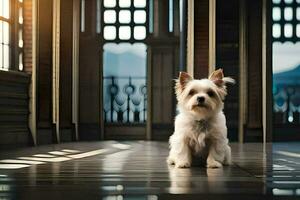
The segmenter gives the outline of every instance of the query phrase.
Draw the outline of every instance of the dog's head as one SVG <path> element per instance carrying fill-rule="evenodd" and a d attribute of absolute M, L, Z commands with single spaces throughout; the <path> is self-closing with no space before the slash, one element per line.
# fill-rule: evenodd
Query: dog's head
<path fill-rule="evenodd" d="M 218 69 L 211 74 L 208 79 L 202 79 L 198 80 L 194 79 L 188 73 L 184 72 L 180 72 L 179 77 L 176 81 L 175 89 L 178 102 L 178 106 L 181 111 L 188 112 L 196 116 L 197 118 L 202 119 L 209 117 L 219 112 L 223 109 L 223 102 L 227 94 L 226 85 L 228 83 L 235 83 L 234 79 L 228 77 L 224 77 L 223 71 L 222 69 Z"/>

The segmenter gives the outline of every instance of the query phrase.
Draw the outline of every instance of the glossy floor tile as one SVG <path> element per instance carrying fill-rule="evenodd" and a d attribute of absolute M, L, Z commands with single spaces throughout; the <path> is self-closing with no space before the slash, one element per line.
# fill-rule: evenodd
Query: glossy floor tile
<path fill-rule="evenodd" d="M 145 199 L 149 200 L 164 199 L 293 199 L 300 199 L 300 143 L 277 143 L 264 145 L 255 143 L 243 144 L 231 144 L 234 165 L 217 169 L 208 169 L 202 166 L 197 160 L 190 169 L 177 169 L 166 164 L 165 160 L 168 153 L 168 144 L 164 142 L 134 141 L 104 141 L 102 142 L 84 142 L 34 147 L 0 152 L 0 199 L 117 199 Z"/>

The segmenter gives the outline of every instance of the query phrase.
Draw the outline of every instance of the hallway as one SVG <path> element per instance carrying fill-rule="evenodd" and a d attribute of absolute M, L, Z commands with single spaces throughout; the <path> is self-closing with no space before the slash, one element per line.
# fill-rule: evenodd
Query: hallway
<path fill-rule="evenodd" d="M 191 169 L 177 169 L 167 166 L 165 159 L 168 153 L 168 144 L 164 142 L 130 141 L 126 142 L 108 141 L 101 142 L 86 142 L 51 145 L 0 152 L 0 199 L 94 199 L 98 198 L 109 199 L 187 199 L 200 196 L 205 194 L 214 199 L 225 199 L 235 197 L 247 199 L 261 199 L 278 197 L 297 198 L 300 194 L 300 149 L 298 143 L 273 143 L 273 151 L 271 145 L 267 145 L 265 155 L 262 145 L 257 143 L 239 144 L 232 144 L 233 159 L 234 165 L 220 169 L 205 169 L 196 161 Z M 176 197 L 172 194 L 183 194 Z"/>

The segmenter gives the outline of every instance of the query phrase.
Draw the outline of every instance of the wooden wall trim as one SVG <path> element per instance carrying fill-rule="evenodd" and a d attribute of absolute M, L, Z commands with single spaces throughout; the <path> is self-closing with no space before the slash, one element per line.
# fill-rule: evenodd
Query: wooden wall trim
<path fill-rule="evenodd" d="M 188 73 L 192 76 L 194 76 L 194 8 L 194 0 L 188 0 L 187 17 L 187 50 L 186 54 L 187 60 L 187 64 L 186 68 Z"/>
<path fill-rule="evenodd" d="M 32 0 L 32 49 L 31 62 L 32 60 L 31 76 L 31 80 L 29 90 L 29 127 L 33 140 L 34 145 L 37 145 L 37 109 L 36 111 L 37 105 L 37 94 L 36 96 L 37 90 L 37 70 L 36 72 L 37 64 L 37 41 L 38 43 L 37 36 L 37 0 Z"/>
<path fill-rule="evenodd" d="M 215 69 L 216 59 L 216 0 L 209 0 L 209 39 L 209 57 L 208 68 L 208 72 L 207 76 L 212 73 Z"/>
<path fill-rule="evenodd" d="M 247 60 L 247 44 L 248 46 L 247 39 L 247 15 L 246 0 L 242 0 L 240 1 L 239 10 L 239 18 L 240 16 L 239 23 L 239 64 L 240 68 L 239 81 L 239 123 L 238 133 L 239 131 L 238 140 L 241 143 L 245 142 L 244 141 L 244 127 L 246 123 L 247 113 L 247 79 L 248 81 L 247 73 L 247 69 L 248 65 Z"/>

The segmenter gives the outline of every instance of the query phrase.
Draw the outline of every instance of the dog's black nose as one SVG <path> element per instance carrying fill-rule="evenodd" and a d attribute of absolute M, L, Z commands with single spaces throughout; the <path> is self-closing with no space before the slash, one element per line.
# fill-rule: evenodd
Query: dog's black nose
<path fill-rule="evenodd" d="M 205 100 L 206 99 L 202 96 L 198 96 L 197 99 L 198 103 L 203 103 Z"/>

